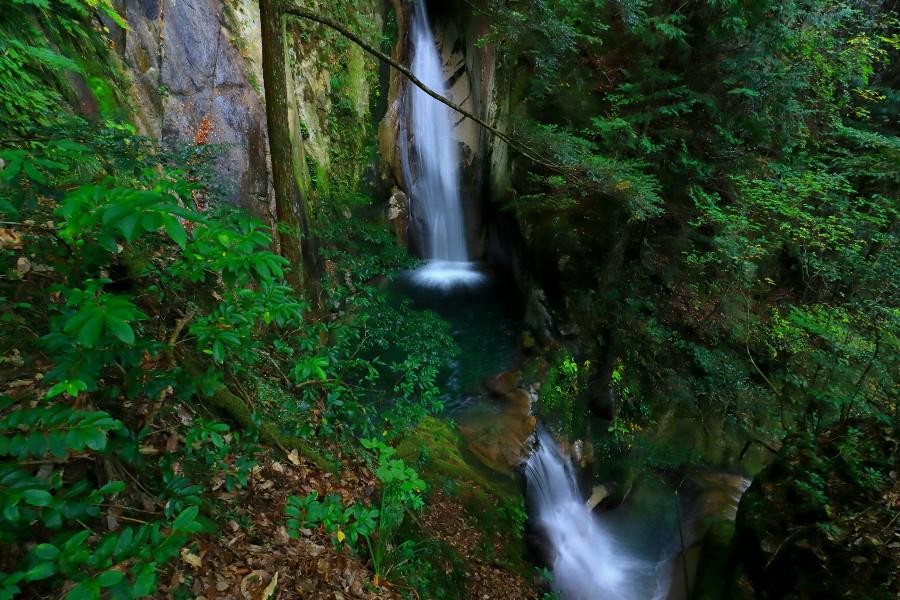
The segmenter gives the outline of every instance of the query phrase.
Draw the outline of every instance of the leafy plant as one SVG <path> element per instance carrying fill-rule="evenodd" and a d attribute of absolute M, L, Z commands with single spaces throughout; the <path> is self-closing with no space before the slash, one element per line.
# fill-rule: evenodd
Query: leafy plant
<path fill-rule="evenodd" d="M 377 453 L 375 473 L 383 485 L 379 509 L 357 504 L 344 507 L 339 496 L 331 493 L 320 500 L 315 491 L 302 498 L 295 496 L 289 497 L 285 510 L 289 535 L 297 537 L 303 527 L 320 526 L 333 535 L 333 541 L 339 545 L 347 540 L 352 549 L 360 539 L 365 541 L 369 558 L 372 562 L 376 586 L 387 581 L 392 572 L 409 562 L 415 556 L 417 541 L 407 540 L 395 545 L 393 538 L 407 511 L 419 511 L 424 505 L 422 494 L 427 487 L 414 470 L 406 466 L 403 461 L 394 457 L 396 450 L 378 439 L 363 439 L 361 445 Z"/>

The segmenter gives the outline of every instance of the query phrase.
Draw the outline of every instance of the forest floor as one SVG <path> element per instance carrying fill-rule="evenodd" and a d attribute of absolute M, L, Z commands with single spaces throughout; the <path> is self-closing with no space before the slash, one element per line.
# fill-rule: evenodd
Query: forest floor
<path fill-rule="evenodd" d="M 211 600 L 281 600 L 295 598 L 314 600 L 350 599 L 385 600 L 406 597 L 421 598 L 414 589 L 389 583 L 375 587 L 373 572 L 345 546 L 336 547 L 328 533 L 321 529 L 301 529 L 299 539 L 290 538 L 285 527 L 284 508 L 288 497 L 317 491 L 320 496 L 338 493 L 346 503 L 367 502 L 377 497 L 378 480 L 363 463 L 344 458 L 340 475 L 324 472 L 295 454 L 279 459 L 270 454 L 260 457 L 245 488 L 232 492 L 221 490 L 214 492 L 219 505 L 230 507 L 220 520 L 226 524 L 217 536 L 201 536 L 197 553 L 183 551 L 181 558 L 169 575 L 160 582 L 159 597 L 182 597 L 188 589 L 192 598 Z M 484 535 L 473 524 L 461 505 L 440 491 L 434 491 L 416 525 L 435 539 L 451 546 L 465 562 L 467 587 L 465 598 L 483 600 L 525 600 L 538 597 L 534 587 L 523 577 L 476 556 L 476 546 Z M 503 544 L 499 538 L 492 543 Z"/>

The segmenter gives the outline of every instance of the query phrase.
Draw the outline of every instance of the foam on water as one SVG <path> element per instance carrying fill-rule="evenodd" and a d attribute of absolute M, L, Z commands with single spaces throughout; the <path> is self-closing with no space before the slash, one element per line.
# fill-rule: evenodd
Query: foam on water
<path fill-rule="evenodd" d="M 412 281 L 422 287 L 443 290 L 450 290 L 460 288 L 471 288 L 483 284 L 487 279 L 486 275 L 480 271 L 478 263 L 455 261 L 432 260 L 410 274 Z"/>

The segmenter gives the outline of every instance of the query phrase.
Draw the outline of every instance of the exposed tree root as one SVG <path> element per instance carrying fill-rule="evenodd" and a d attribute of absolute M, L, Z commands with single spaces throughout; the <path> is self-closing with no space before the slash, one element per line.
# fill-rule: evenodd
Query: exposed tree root
<path fill-rule="evenodd" d="M 209 406 L 226 414 L 242 428 L 246 430 L 258 430 L 263 441 L 277 447 L 287 455 L 294 449 L 302 456 L 308 459 L 321 469 L 332 473 L 339 472 L 340 465 L 328 459 L 306 441 L 299 437 L 283 435 L 275 424 L 264 421 L 258 428 L 252 417 L 252 413 L 246 402 L 223 385 L 211 394 L 202 396 Z M 200 378 L 200 372 L 195 366 L 188 363 L 184 367 L 193 377 Z"/>

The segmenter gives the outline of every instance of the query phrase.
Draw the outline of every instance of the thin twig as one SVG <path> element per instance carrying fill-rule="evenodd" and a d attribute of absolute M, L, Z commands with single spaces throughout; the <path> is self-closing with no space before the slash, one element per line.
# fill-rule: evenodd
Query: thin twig
<path fill-rule="evenodd" d="M 296 388 L 301 388 L 313 385 L 323 385 L 329 383 L 333 383 L 337 380 L 333 378 L 327 379 L 321 379 L 309 380 L 299 383 L 294 386 Z"/>
<path fill-rule="evenodd" d="M 106 508 L 116 508 L 129 511 L 137 512 L 154 515 L 162 514 L 157 511 L 153 511 L 141 509 L 135 507 L 116 504 L 101 503 L 99 506 Z"/>
<path fill-rule="evenodd" d="M 797 528 L 786 537 L 779 545 L 766 563 L 763 569 L 763 573 L 765 573 L 773 563 L 786 544 L 791 541 L 800 534 L 811 529 L 813 526 L 805 525 Z"/>
<path fill-rule="evenodd" d="M 143 520 L 125 516 L 119 516 L 115 518 L 118 519 L 125 521 L 132 522 L 145 525 L 149 523 L 148 522 Z"/>
<path fill-rule="evenodd" d="M 196 314 L 196 310 L 191 310 L 183 317 L 177 321 L 173 330 L 167 341 L 167 346 L 164 351 L 165 369 L 172 369 L 175 365 L 174 349 L 180 335 L 183 330 Z M 162 406 L 166 396 L 170 391 L 170 386 L 166 386 L 160 393 L 151 409 L 147 415 L 144 423 L 145 427 L 152 427 L 153 422 Z"/>
<path fill-rule="evenodd" d="M 278 363 L 273 356 L 268 353 L 264 351 L 260 350 L 259 353 L 270 361 L 275 368 L 282 379 L 286 385 L 290 386 L 291 384 L 290 380 L 285 374 Z"/>

